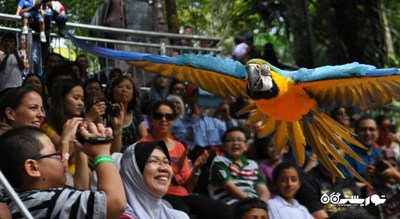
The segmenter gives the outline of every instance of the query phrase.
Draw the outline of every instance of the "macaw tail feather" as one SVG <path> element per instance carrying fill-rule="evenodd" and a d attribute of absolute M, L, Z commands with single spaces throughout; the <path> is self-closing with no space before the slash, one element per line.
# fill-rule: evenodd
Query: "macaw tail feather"
<path fill-rule="evenodd" d="M 345 140 L 361 148 L 366 149 L 361 143 L 352 138 L 353 133 L 349 132 L 346 128 L 328 116 L 323 113 L 317 112 L 313 112 L 313 117 L 311 121 L 303 120 L 303 129 L 304 135 L 312 149 L 317 155 L 319 159 L 326 168 L 337 176 L 343 178 L 344 176 L 334 163 L 335 161 L 345 166 L 355 177 L 369 185 L 369 183 L 354 170 L 351 166 L 344 158 L 340 152 L 346 153 L 359 162 L 364 163 L 362 159 L 343 141 Z"/>

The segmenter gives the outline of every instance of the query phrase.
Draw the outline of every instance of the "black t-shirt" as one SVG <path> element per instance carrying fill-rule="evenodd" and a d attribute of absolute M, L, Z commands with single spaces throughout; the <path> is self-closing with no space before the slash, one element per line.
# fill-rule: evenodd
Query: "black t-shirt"
<path fill-rule="evenodd" d="M 351 196 L 358 195 L 360 194 L 360 192 L 356 185 L 354 180 L 349 178 L 344 179 L 340 178 L 336 178 L 335 183 L 332 183 L 331 177 L 328 177 L 322 173 L 319 166 L 317 166 L 306 173 L 302 173 L 302 178 L 301 187 L 297 193 L 296 198 L 302 205 L 306 206 L 311 214 L 317 211 L 321 210 L 325 210 L 329 214 L 344 210 L 348 207 L 334 205 L 329 203 L 324 205 L 321 201 L 321 196 L 325 194 L 330 195 L 335 192 L 341 193 L 340 198 L 351 198 Z"/>

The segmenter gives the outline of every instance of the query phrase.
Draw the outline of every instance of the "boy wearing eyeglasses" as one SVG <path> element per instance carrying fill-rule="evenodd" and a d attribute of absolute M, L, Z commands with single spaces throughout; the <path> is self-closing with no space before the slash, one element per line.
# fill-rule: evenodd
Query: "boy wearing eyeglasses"
<path fill-rule="evenodd" d="M 80 134 L 86 142 L 82 144 L 75 139 L 71 141 L 82 151 L 94 160 L 94 167 L 98 177 L 98 191 L 94 192 L 88 190 L 84 191 L 65 187 L 66 179 L 66 167 L 63 163 L 64 157 L 62 151 L 56 151 L 55 147 L 49 137 L 38 128 L 26 126 L 9 130 L 0 137 L 0 169 L 15 190 L 22 201 L 34 218 L 116 218 L 123 213 L 126 207 L 126 201 L 125 194 L 121 178 L 112 158 L 110 156 L 110 143 L 101 140 L 113 135 L 110 128 L 106 128 L 101 124 L 96 125 L 92 123 L 81 124 L 79 130 Z M 4 195 L 13 218 L 21 218 L 22 214 L 18 206 L 8 196 Z M 94 143 L 88 144 L 94 139 L 101 139 Z"/>
<path fill-rule="evenodd" d="M 241 200 L 252 197 L 267 201 L 270 196 L 269 190 L 266 186 L 266 182 L 257 163 L 253 160 L 247 159 L 243 156 L 248 147 L 245 132 L 242 128 L 235 127 L 227 130 L 222 138 L 223 146 L 222 146 L 225 156 L 216 156 L 211 165 L 208 189 L 210 197 L 214 199 L 219 200 L 229 205 L 231 205 Z"/>

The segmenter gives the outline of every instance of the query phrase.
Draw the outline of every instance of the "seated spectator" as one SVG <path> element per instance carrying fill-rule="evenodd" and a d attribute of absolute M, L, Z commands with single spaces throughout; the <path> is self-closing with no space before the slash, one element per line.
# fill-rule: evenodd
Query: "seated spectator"
<path fill-rule="evenodd" d="M 4 95 L 0 102 L 0 112 L 1 128 L 0 135 L 4 132 L 9 129 L 18 127 L 23 126 L 29 126 L 40 127 L 43 121 L 44 117 L 43 101 L 41 95 L 34 90 L 27 87 L 23 87 L 12 88 L 7 91 Z"/>
<path fill-rule="evenodd" d="M 65 187 L 66 178 L 65 173 L 65 167 L 62 161 L 65 157 L 61 151 L 57 151 L 51 140 L 39 128 L 26 126 L 13 129 L 3 134 L 0 138 L 0 169 L 17 193 L 19 197 L 30 212 L 34 218 L 51 218 L 55 217 L 76 218 L 116 218 L 123 213 L 126 207 L 126 198 L 121 178 L 110 156 L 110 143 L 100 143 L 93 145 L 88 143 L 80 144 L 75 140 L 76 144 L 89 156 L 95 160 L 95 169 L 99 177 L 98 184 L 98 192 L 76 190 Z M 112 130 L 101 125 L 96 126 L 92 123 L 80 126 L 79 130 L 83 138 L 96 137 L 104 138 L 112 136 Z M 6 201 L 14 218 L 21 218 L 21 213 L 17 205 L 7 196 Z"/>
<path fill-rule="evenodd" d="M 348 209 L 345 209 L 347 210 L 337 212 L 331 215 L 328 219 L 360 219 L 358 218 L 367 219 L 376 219 L 376 217 L 371 216 L 365 209 L 361 208 L 352 208 Z"/>
<path fill-rule="evenodd" d="M 176 113 L 177 117 L 178 120 L 182 119 L 185 114 L 185 107 L 182 98 L 180 96 L 172 94 L 171 94 L 167 96 L 167 100 L 172 101 L 174 105 L 174 109 Z"/>
<path fill-rule="evenodd" d="M 169 101 L 157 101 L 152 106 L 150 117 L 151 131 L 149 135 L 141 139 L 141 141 L 164 141 L 166 145 L 172 161 L 172 168 L 174 173 L 172 182 L 167 193 L 163 198 L 169 202 L 173 207 L 175 209 L 183 211 L 190 215 L 195 215 L 200 218 L 231 218 L 231 212 L 227 205 L 204 196 L 191 195 L 192 190 L 196 184 L 201 172 L 201 168 L 207 160 L 209 155 L 208 151 L 204 151 L 202 155 L 197 158 L 193 163 L 193 168 L 191 169 L 187 155 L 187 149 L 182 144 L 171 137 L 170 131 L 176 117 L 176 112 L 175 114 L 173 103 Z"/>
<path fill-rule="evenodd" d="M 383 218 L 400 218 L 400 174 L 399 170 L 400 164 L 400 157 L 391 149 L 384 149 L 379 155 L 379 159 L 375 163 L 368 166 L 368 172 L 370 173 L 368 177 L 372 183 L 373 188 L 372 190 L 366 187 L 366 197 L 370 196 L 374 194 L 385 197 L 386 201 L 380 205 L 368 205 L 367 208 L 369 213 L 373 216 L 378 217 L 383 216 Z"/>
<path fill-rule="evenodd" d="M 51 20 L 54 20 L 56 23 L 58 27 L 58 29 L 57 33 L 62 37 L 64 36 L 63 31 L 65 28 L 66 23 L 68 18 L 67 17 L 65 10 L 65 8 L 59 1 L 53 0 L 43 0 L 45 5 L 51 10 L 47 10 L 46 11 L 46 16 L 49 16 L 51 19 L 49 23 L 45 25 L 47 25 L 51 26 Z"/>
<path fill-rule="evenodd" d="M 182 82 L 176 79 L 172 79 L 171 86 L 170 84 L 170 89 L 169 93 L 172 94 L 180 96 L 182 99 L 186 92 L 186 85 Z"/>
<path fill-rule="evenodd" d="M 52 93 L 52 89 L 58 82 L 63 81 L 67 79 L 77 80 L 75 72 L 72 69 L 69 65 L 65 64 L 63 64 L 59 65 L 53 66 L 46 76 L 46 85 L 48 92 L 51 97 Z"/>
<path fill-rule="evenodd" d="M 280 164 L 284 161 L 284 156 L 288 151 L 289 149 L 286 145 L 280 153 L 277 152 L 275 146 L 275 142 L 271 136 L 265 146 L 267 155 L 268 155 L 268 158 L 266 162 L 260 163 L 260 168 L 267 182 L 267 185 L 272 197 L 273 197 L 277 194 L 275 182 L 272 179 L 272 174 L 276 166 Z"/>
<path fill-rule="evenodd" d="M 356 181 L 351 178 L 338 178 L 321 164 L 319 164 L 309 171 L 303 174 L 301 178 L 301 186 L 295 197 L 299 202 L 301 204 L 305 206 L 315 219 L 323 219 L 328 218 L 329 215 L 339 211 L 343 211 L 350 207 L 340 206 L 336 206 L 331 203 L 323 204 L 321 201 L 321 196 L 324 194 L 330 195 L 333 193 L 339 193 L 341 197 L 346 198 L 350 198 L 356 195 L 360 195 L 360 191 L 356 185 Z"/>
<path fill-rule="evenodd" d="M 183 212 L 171 208 L 162 202 L 162 198 L 167 192 L 173 176 L 173 171 L 171 165 L 171 159 L 169 155 L 167 147 L 164 142 L 156 142 L 139 142 L 126 149 L 121 160 L 121 168 L 120 172 L 125 188 L 127 199 L 127 207 L 121 218 L 125 218 L 134 219 L 138 218 L 149 219 L 188 219 L 189 217 Z"/>
<path fill-rule="evenodd" d="M 76 131 L 79 125 L 83 122 L 83 118 L 81 116 L 83 109 L 83 89 L 79 81 L 70 79 L 71 80 L 65 80 L 58 83 L 52 95 L 52 103 L 48 111 L 46 119 L 46 123 L 42 126 L 42 130 L 48 135 L 57 149 L 65 153 L 69 153 L 71 159 L 65 161 L 65 165 L 69 167 L 67 184 L 80 189 L 87 189 L 89 185 L 89 177 L 87 157 L 80 151 L 76 149 L 76 145 L 71 141 L 76 138 Z"/>
<path fill-rule="evenodd" d="M 42 81 L 38 74 L 31 73 L 27 75 L 26 76 L 24 80 L 22 85 L 30 88 L 34 90 L 40 94 L 40 95 L 44 95 L 44 86 Z"/>
<path fill-rule="evenodd" d="M 142 104 L 146 104 L 148 102 L 152 103 L 156 101 L 165 100 L 169 93 L 170 79 L 167 77 L 158 74 L 151 80 L 150 89 L 150 90 L 144 93 L 141 97 Z"/>
<path fill-rule="evenodd" d="M 118 104 L 122 104 L 121 113 L 123 110 L 124 117 L 121 129 L 115 132 L 122 137 L 122 145 L 118 148 L 113 148 L 113 152 L 122 152 L 131 145 L 140 139 L 148 135 L 147 129 L 144 120 L 143 116 L 139 109 L 138 100 L 137 96 L 138 92 L 135 85 L 132 80 L 125 76 L 122 76 L 112 81 L 108 90 L 108 99 L 111 103 Z"/>
<path fill-rule="evenodd" d="M 303 205 L 299 204 L 299 203 L 294 197 L 300 187 L 301 182 L 298 167 L 293 164 L 283 162 L 276 166 L 273 172 L 273 179 L 275 187 L 278 195 L 274 198 L 267 201 L 269 217 L 275 219 L 294 219 L 298 218 L 307 219 L 312 219 L 314 218 Z"/>
<path fill-rule="evenodd" d="M 1 44 L 5 50 L 5 54 L 0 56 L 0 93 L 4 91 L 4 90 L 8 88 L 17 87 L 22 85 L 22 74 L 24 67 L 24 63 L 20 56 L 18 52 L 17 45 L 16 37 L 14 33 L 10 32 L 6 32 L 1 39 Z"/>
<path fill-rule="evenodd" d="M 235 205 L 233 210 L 234 218 L 235 219 L 268 219 L 268 211 L 267 207 L 266 202 L 261 200 L 257 198 L 247 198 L 245 199 L 240 201 L 236 204 Z"/>
<path fill-rule="evenodd" d="M 376 142 L 379 136 L 377 124 L 375 120 L 369 115 L 364 115 L 356 121 L 355 125 L 355 129 L 356 139 L 363 145 L 368 149 L 366 150 L 353 145 L 350 146 L 356 154 L 362 159 L 363 163 L 359 162 L 346 153 L 345 158 L 355 171 L 360 174 L 361 177 L 366 178 L 366 172 L 368 164 L 373 163 L 377 160 L 377 154 L 382 150 L 378 148 Z M 340 168 L 346 177 L 355 178 L 347 169 L 340 165 Z M 364 183 L 358 183 L 361 188 Z"/>
<path fill-rule="evenodd" d="M 236 119 L 231 117 L 230 109 L 230 105 L 227 102 L 223 101 L 216 110 L 213 116 L 219 119 L 224 122 L 226 127 L 229 128 L 235 127 L 238 126 L 238 123 Z"/>
<path fill-rule="evenodd" d="M 108 74 L 108 82 L 111 82 L 113 79 L 123 76 L 123 73 L 121 69 L 117 68 L 114 68 L 110 70 Z"/>
<path fill-rule="evenodd" d="M 255 197 L 267 202 L 270 196 L 265 180 L 259 167 L 255 161 L 246 159 L 243 155 L 247 148 L 245 134 L 244 130 L 238 127 L 233 127 L 235 128 L 228 129 L 222 138 L 223 144 L 222 148 L 226 156 L 216 156 L 213 161 L 210 170 L 210 179 L 208 187 L 209 194 L 211 198 L 221 201 L 229 205 L 231 205 L 239 201 L 249 197 Z"/>
<path fill-rule="evenodd" d="M 41 42 L 45 43 L 46 41 L 45 31 L 45 27 L 43 15 L 44 13 L 43 9 L 42 0 L 20 0 L 17 8 L 16 15 L 22 16 L 22 21 L 23 25 L 22 30 L 22 34 L 28 34 L 28 26 L 29 18 L 33 18 L 35 22 L 39 23 L 40 34 L 40 38 Z"/>

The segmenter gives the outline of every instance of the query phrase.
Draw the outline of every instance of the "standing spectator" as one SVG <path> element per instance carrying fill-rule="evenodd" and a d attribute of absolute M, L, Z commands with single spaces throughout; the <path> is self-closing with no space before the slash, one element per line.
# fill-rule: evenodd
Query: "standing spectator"
<path fill-rule="evenodd" d="M 5 53 L 0 58 L 0 93 L 7 88 L 17 87 L 22 85 L 22 72 L 24 68 L 24 63 L 19 54 L 17 48 L 17 43 L 15 34 L 11 32 L 7 32 L 2 36 L 1 43 L 5 49 Z"/>
<path fill-rule="evenodd" d="M 39 22 L 40 35 L 40 39 L 42 43 L 46 43 L 45 28 L 44 17 L 43 19 L 44 12 L 42 2 L 42 0 L 20 0 L 17 8 L 16 15 L 22 16 L 23 27 L 22 28 L 22 34 L 28 34 L 28 26 L 29 18 L 33 18 L 35 22 Z"/>
<path fill-rule="evenodd" d="M 223 144 L 222 148 L 226 156 L 216 156 L 213 161 L 210 170 L 210 179 L 208 187 L 209 194 L 211 198 L 221 201 L 229 205 L 232 205 L 240 200 L 250 197 L 254 197 L 266 201 L 271 197 L 266 184 L 265 180 L 258 165 L 255 161 L 247 159 L 243 156 L 248 147 L 244 130 L 238 127 L 233 127 L 235 128 L 228 129 L 222 138 Z"/>
<path fill-rule="evenodd" d="M 287 163 L 281 163 L 274 168 L 273 176 L 273 180 L 277 191 L 277 195 L 275 198 L 268 200 L 268 211 L 270 218 L 279 219 L 294 219 L 298 218 L 305 219 L 313 219 L 313 218 L 306 208 L 297 201 L 294 197 L 300 187 L 301 182 L 298 167 L 293 164 Z"/>
<path fill-rule="evenodd" d="M 122 112 L 123 110 L 125 115 L 122 126 L 122 130 L 117 130 L 118 135 L 122 135 L 122 146 L 118 150 L 116 147 L 115 152 L 123 152 L 127 148 L 141 138 L 147 136 L 148 134 L 144 119 L 142 114 L 139 109 L 138 100 L 137 96 L 138 92 L 135 85 L 132 80 L 125 76 L 122 76 L 112 81 L 108 90 L 108 98 L 113 104 L 119 103 L 123 105 Z"/>
<path fill-rule="evenodd" d="M 121 176 L 125 187 L 127 198 L 127 207 L 120 219 L 135 219 L 139 218 L 148 219 L 189 219 L 188 215 L 181 211 L 175 210 L 171 208 L 162 202 L 162 198 L 166 193 L 170 185 L 173 174 L 173 171 L 171 165 L 171 159 L 167 148 L 164 142 L 160 141 L 160 142 L 153 141 L 151 142 L 139 142 L 126 149 L 121 160 Z"/>
<path fill-rule="evenodd" d="M 245 64 L 250 60 L 248 52 L 249 48 L 249 45 L 245 43 L 244 38 L 245 37 L 240 36 L 236 36 L 235 39 L 235 45 L 233 49 L 232 50 L 232 59 L 236 60 L 242 63 L 243 64 Z"/>
<path fill-rule="evenodd" d="M 34 218 L 116 218 L 123 213 L 126 207 L 126 198 L 121 178 L 110 156 L 110 144 L 106 143 L 90 144 L 86 143 L 83 145 L 77 143 L 82 151 L 95 160 L 95 169 L 98 175 L 98 192 L 76 190 L 66 187 L 65 167 L 62 161 L 67 158 L 63 155 L 62 151 L 58 151 L 48 136 L 39 129 L 35 127 L 24 126 L 11 130 L 0 136 L 0 169 L 16 191 L 19 197 L 30 212 Z M 112 135 L 112 130 L 101 125 L 96 126 L 92 123 L 80 126 L 79 130 L 83 138 L 96 137 L 104 138 Z M 13 218 L 21 218 L 21 213 L 17 204 L 7 197 L 6 201 L 11 211 Z"/>
<path fill-rule="evenodd" d="M 200 218 L 226 218 L 228 219 L 232 217 L 230 209 L 224 204 L 204 196 L 200 196 L 191 194 L 192 190 L 197 182 L 201 169 L 200 169 L 205 163 L 209 156 L 208 151 L 204 151 L 202 155 L 197 158 L 193 163 L 192 170 L 189 165 L 189 161 L 187 157 L 187 149 L 180 142 L 175 140 L 171 137 L 170 130 L 176 117 L 176 113 L 172 102 L 168 101 L 156 101 L 153 106 L 150 114 L 151 134 L 141 139 L 141 141 L 158 141 L 162 140 L 166 145 L 172 161 L 172 168 L 174 173 L 172 182 L 167 193 L 163 198 L 169 202 L 173 207 L 175 209 L 183 211 L 190 215 L 195 215 Z"/>
<path fill-rule="evenodd" d="M 29 75 L 29 70 L 30 66 L 28 54 L 30 53 L 27 50 L 27 36 L 23 34 L 21 34 L 20 37 L 19 46 L 19 50 L 20 56 L 24 63 L 24 67 L 23 74 L 24 78 L 28 73 Z"/>

